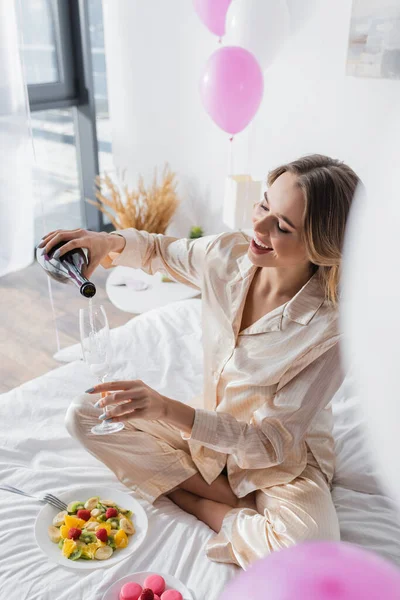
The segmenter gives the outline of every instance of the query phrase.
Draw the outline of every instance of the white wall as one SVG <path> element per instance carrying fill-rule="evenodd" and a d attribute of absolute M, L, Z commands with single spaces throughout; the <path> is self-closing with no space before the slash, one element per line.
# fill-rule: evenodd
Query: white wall
<path fill-rule="evenodd" d="M 265 73 L 265 95 L 259 112 L 247 131 L 237 136 L 233 143 L 231 156 L 228 135 L 218 129 L 205 112 L 200 102 L 198 86 L 201 71 L 208 57 L 218 46 L 217 41 L 199 21 L 189 0 L 103 0 L 109 99 L 113 133 L 113 151 L 116 168 L 127 168 L 128 181 L 135 182 L 138 172 L 148 176 L 166 160 L 178 174 L 183 205 L 169 233 L 184 236 L 192 224 L 204 225 L 206 233 L 215 233 L 227 228 L 222 224 L 222 208 L 225 179 L 232 164 L 235 172 L 249 171 L 254 177 L 265 179 L 268 170 L 282 162 L 292 160 L 303 154 L 319 152 L 347 161 L 367 183 L 373 157 L 380 149 L 379 143 L 400 100 L 400 81 L 353 78 L 344 75 L 352 0 L 287 0 L 292 12 L 292 34 L 276 61 Z"/>

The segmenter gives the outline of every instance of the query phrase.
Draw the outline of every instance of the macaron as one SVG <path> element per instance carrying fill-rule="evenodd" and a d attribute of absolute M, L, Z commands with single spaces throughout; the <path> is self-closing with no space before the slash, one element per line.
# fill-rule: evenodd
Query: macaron
<path fill-rule="evenodd" d="M 171 590 L 166 590 L 161 596 L 161 600 L 183 600 L 183 596 L 180 592 L 176 590 L 170 589 Z"/>
<path fill-rule="evenodd" d="M 138 583 L 134 582 L 129 582 L 124 584 L 120 591 L 119 600 L 138 600 L 140 596 L 142 591 L 142 587 Z"/>
<path fill-rule="evenodd" d="M 154 594 L 157 594 L 159 597 L 164 592 L 165 588 L 165 581 L 163 577 L 159 575 L 155 574 L 151 575 L 150 575 L 145 579 L 144 584 L 144 588 L 149 588 L 153 590 Z"/>

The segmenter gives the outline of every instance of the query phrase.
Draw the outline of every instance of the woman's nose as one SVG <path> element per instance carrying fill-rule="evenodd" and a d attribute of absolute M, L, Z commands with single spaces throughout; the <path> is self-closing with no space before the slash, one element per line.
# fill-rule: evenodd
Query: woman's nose
<path fill-rule="evenodd" d="M 269 232 L 271 225 L 271 219 L 269 214 L 264 215 L 266 216 L 260 217 L 256 215 L 255 214 L 252 218 L 253 226 L 258 228 L 259 232 L 262 233 L 269 233 Z"/>
<path fill-rule="evenodd" d="M 269 234 L 271 229 L 273 225 L 273 216 L 269 212 L 262 209 L 258 202 L 254 207 L 254 212 L 253 210 L 252 218 L 253 228 L 257 228 L 260 234 Z"/>

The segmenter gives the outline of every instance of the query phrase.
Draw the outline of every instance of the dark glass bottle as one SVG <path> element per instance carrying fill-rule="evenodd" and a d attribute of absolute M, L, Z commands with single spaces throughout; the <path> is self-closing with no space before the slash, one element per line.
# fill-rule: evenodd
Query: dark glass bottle
<path fill-rule="evenodd" d="M 81 294 L 89 299 L 94 296 L 96 292 L 96 288 L 94 284 L 87 279 L 82 274 L 82 269 L 87 263 L 87 257 L 86 250 L 80 248 L 69 251 L 58 259 L 53 258 L 54 252 L 66 242 L 61 242 L 53 247 L 48 255 L 42 248 L 36 248 L 36 258 L 38 262 L 48 275 L 59 282 L 66 283 L 72 282 L 79 287 Z"/>

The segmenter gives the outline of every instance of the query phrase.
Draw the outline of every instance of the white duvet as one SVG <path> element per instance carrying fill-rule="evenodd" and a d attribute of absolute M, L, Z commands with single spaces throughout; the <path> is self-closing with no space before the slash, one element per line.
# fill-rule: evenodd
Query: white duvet
<path fill-rule="evenodd" d="M 227 581 L 238 572 L 237 566 L 212 563 L 204 555 L 204 545 L 212 532 L 206 525 L 182 511 L 168 499 L 163 498 L 152 506 L 138 498 L 150 518 L 148 536 L 136 554 L 114 566 L 100 571 L 78 572 L 51 563 L 36 545 L 33 534 L 33 525 L 40 506 L 33 501 L 0 491 L 0 598 L 12 600 L 99 600 L 112 582 L 132 572 L 150 570 L 167 572 L 181 579 L 193 593 L 196 600 L 217 600 Z M 60 358 L 71 362 L 0 396 L 0 480 L 34 493 L 61 492 L 76 486 L 111 486 L 128 492 L 110 471 L 70 438 L 64 427 L 64 414 L 71 399 L 94 383 L 87 367 L 80 359 L 80 349 L 78 345 L 62 351 Z M 162 393 L 183 402 L 202 391 L 202 368 L 200 316 L 201 300 L 194 299 L 175 303 L 135 318 L 122 327 L 114 329 L 111 333 L 116 352 L 114 379 L 141 379 Z M 338 458 L 333 496 L 341 525 L 342 539 L 361 545 L 376 552 L 400 565 L 400 526 L 394 503 L 384 495 L 377 481 L 364 439 L 358 400 L 350 395 L 345 384 L 334 399 L 336 445 Z"/>

